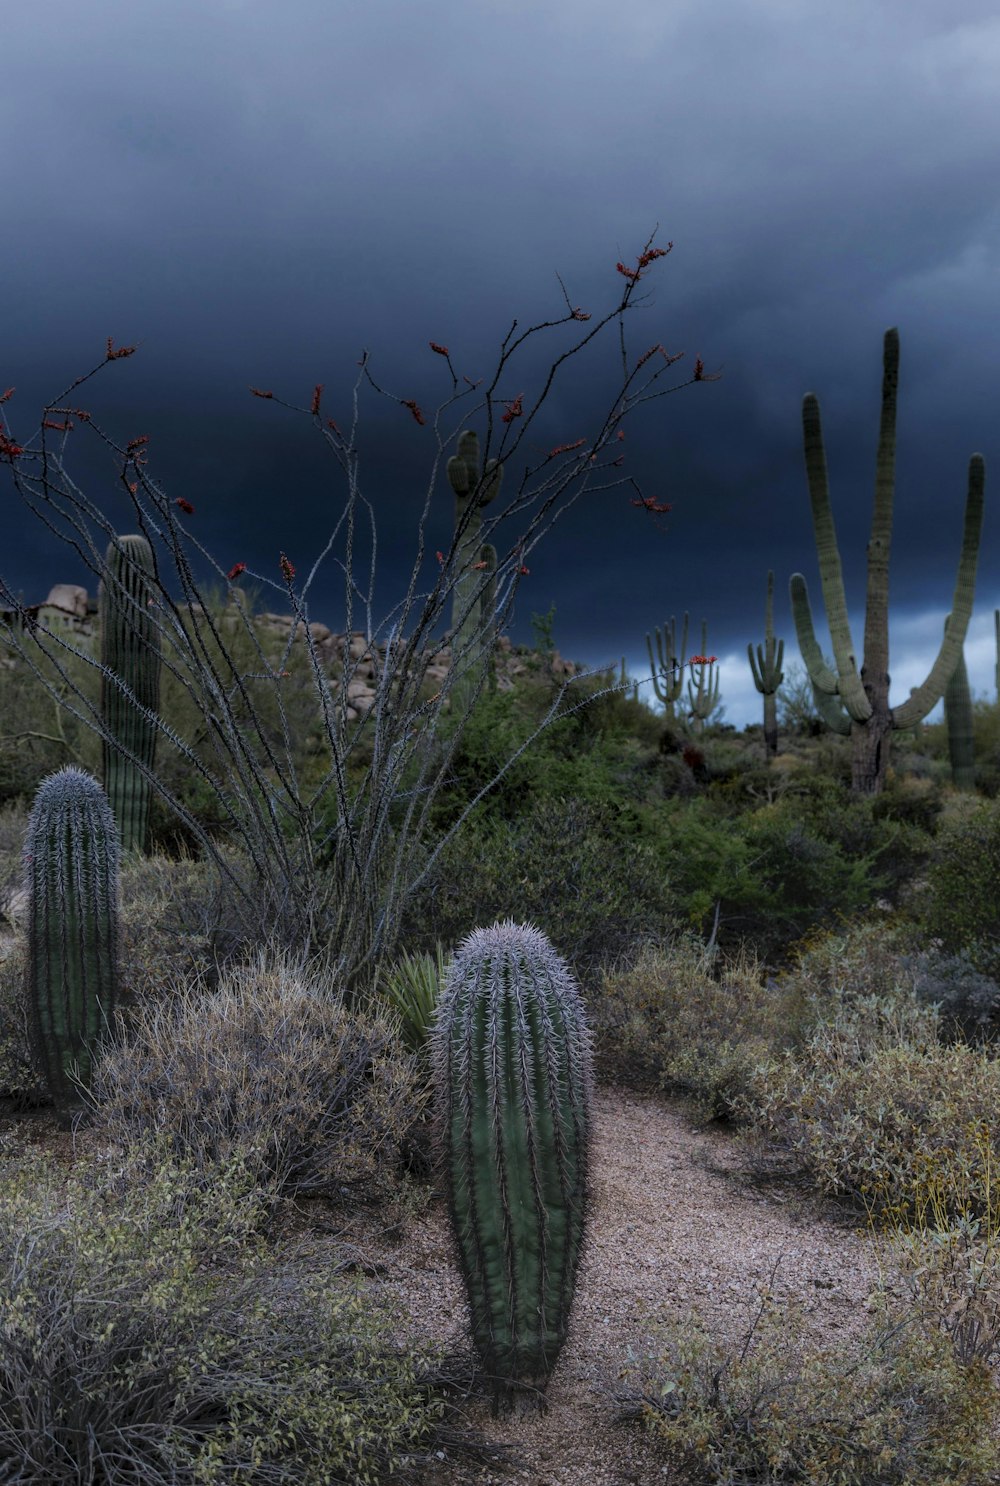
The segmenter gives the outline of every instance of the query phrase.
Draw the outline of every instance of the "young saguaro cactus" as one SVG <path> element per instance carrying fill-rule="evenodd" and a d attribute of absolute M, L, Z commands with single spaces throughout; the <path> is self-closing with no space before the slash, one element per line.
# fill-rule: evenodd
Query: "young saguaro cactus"
<path fill-rule="evenodd" d="M 659 627 L 654 627 L 656 642 L 656 660 L 654 660 L 651 638 L 647 631 L 646 639 L 655 695 L 664 706 L 667 719 L 674 719 L 674 704 L 681 697 L 683 685 L 683 658 L 686 654 L 689 616 L 685 612 L 680 648 L 676 643 L 676 626 L 674 616 L 670 619 L 669 630 L 665 620 L 661 634 Z"/>
<path fill-rule="evenodd" d="M 152 770 L 158 729 L 150 714 L 155 714 L 159 705 L 161 662 L 156 623 L 149 606 L 154 591 L 150 581 L 154 571 L 153 552 L 147 539 L 140 535 L 126 535 L 109 544 L 105 558 L 107 573 L 99 588 L 99 620 L 102 670 L 101 709 L 107 733 L 103 740 L 102 757 L 103 779 L 125 851 L 146 851 L 148 843 L 151 788 L 138 763 Z"/>
<path fill-rule="evenodd" d="M 116 824 L 105 792 L 90 774 L 72 765 L 44 778 L 36 793 L 26 831 L 24 854 L 28 900 L 27 997 L 35 1052 L 63 1125 L 69 1125 L 72 1108 L 80 1103 L 80 1091 L 70 1075 L 75 1071 L 84 1087 L 90 1084 L 98 1041 L 110 1025 L 118 1000 L 119 909 L 118 904 L 119 841 Z"/>
<path fill-rule="evenodd" d="M 790 591 L 799 644 L 825 723 L 853 737 L 852 787 L 856 793 L 876 794 L 884 788 L 892 731 L 909 728 L 926 716 L 940 699 L 961 653 L 972 609 L 983 512 L 985 469 L 982 454 L 970 456 L 962 547 L 952 606 L 941 647 L 926 678 L 899 707 L 889 707 L 888 586 L 895 475 L 896 417 L 899 356 L 899 330 L 890 327 L 884 337 L 882 398 L 873 519 L 869 544 L 863 664 L 859 673 L 850 627 L 840 557 L 831 509 L 818 399 L 809 393 L 803 401 L 803 425 L 806 465 L 823 595 L 834 653 L 836 672 L 826 665 L 815 635 L 805 579 L 799 572 L 791 576 Z"/>
<path fill-rule="evenodd" d="M 480 674 L 487 669 L 492 659 L 497 555 L 492 545 L 482 543 L 482 509 L 499 495 L 503 471 L 498 459 L 489 459 L 481 474 L 478 435 L 467 429 L 459 438 L 458 451 L 447 463 L 447 476 L 455 497 L 456 531 L 458 535 L 457 576 L 453 592 L 451 650 L 455 677 L 451 693 L 452 715 L 461 715 L 475 692 Z M 487 576 L 483 587 L 483 570 Z"/>
<path fill-rule="evenodd" d="M 566 1337 L 583 1237 L 588 1195 L 588 1166 L 593 1078 L 591 1039 L 580 994 L 563 960 L 539 929 L 507 920 L 472 932 L 458 947 L 449 966 L 430 1039 L 439 1135 L 453 1230 L 469 1300 L 474 1342 L 494 1388 L 494 1408 L 544 1404 L 544 1391 Z"/>
<path fill-rule="evenodd" d="M 773 631 L 773 598 L 774 576 L 773 570 L 768 570 L 765 615 L 765 640 L 763 648 L 758 642 L 755 658 L 753 644 L 748 644 L 748 655 L 755 685 L 763 697 L 765 755 L 768 760 L 777 755 L 777 740 L 776 694 L 784 678 L 782 668 L 784 643 L 783 639 L 776 642 Z"/>

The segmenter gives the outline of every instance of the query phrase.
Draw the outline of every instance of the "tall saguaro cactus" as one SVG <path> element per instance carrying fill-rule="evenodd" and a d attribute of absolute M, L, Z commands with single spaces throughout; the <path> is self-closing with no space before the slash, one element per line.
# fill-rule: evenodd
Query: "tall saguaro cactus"
<path fill-rule="evenodd" d="M 692 658 L 688 684 L 689 717 L 694 720 L 696 730 L 701 733 L 719 701 L 720 689 L 720 674 L 716 669 L 715 657 L 707 658 L 707 622 L 703 620 L 701 658 Z"/>
<path fill-rule="evenodd" d="M 498 459 L 490 459 L 481 473 L 478 435 L 470 429 L 460 435 L 457 454 L 448 459 L 447 476 L 455 497 L 458 572 L 453 591 L 452 626 L 452 666 L 456 673 L 451 692 L 452 715 L 461 716 L 476 690 L 479 676 L 490 667 L 493 658 L 497 552 L 492 545 L 482 543 L 482 509 L 499 494 L 503 471 Z M 485 582 L 480 575 L 484 570 L 487 575 Z"/>
<path fill-rule="evenodd" d="M 141 535 L 124 535 L 108 546 L 105 561 L 108 572 L 99 589 L 99 620 L 102 670 L 101 707 L 107 732 L 102 749 L 103 779 L 125 851 L 146 851 L 148 842 L 151 787 L 138 764 L 153 768 L 158 729 L 151 716 L 159 707 L 161 661 L 156 624 L 150 610 L 154 564 L 150 543 Z"/>
<path fill-rule="evenodd" d="M 674 705 L 681 696 L 684 681 L 683 666 L 686 653 L 689 615 L 684 613 L 681 647 L 677 647 L 675 618 L 671 617 L 669 628 L 664 620 L 662 635 L 659 627 L 654 627 L 656 643 L 656 660 L 654 661 L 653 650 L 650 633 L 645 634 L 655 695 L 664 706 L 668 721 L 674 719 Z"/>
<path fill-rule="evenodd" d="M 958 790 L 971 791 L 975 789 L 975 757 L 972 697 L 964 654 L 964 650 L 960 650 L 958 660 L 944 691 L 944 712 L 947 730 L 949 757 L 953 783 Z"/>
<path fill-rule="evenodd" d="M 588 1162 L 593 1078 L 591 1041 L 580 994 L 564 963 L 539 929 L 509 920 L 473 931 L 456 949 L 441 993 L 431 1039 L 438 1122 L 453 1230 L 469 1300 L 474 1342 L 494 1386 L 494 1407 L 544 1401 L 544 1390 L 566 1337 L 583 1237 L 588 1190 Z"/>
<path fill-rule="evenodd" d="M 769 760 L 777 754 L 776 694 L 784 678 L 782 669 L 784 640 L 775 641 L 773 630 L 773 597 L 774 575 L 773 570 L 768 570 L 765 615 L 765 640 L 763 648 L 758 642 L 755 657 L 752 643 L 748 644 L 748 655 L 755 685 L 763 697 L 765 755 Z"/>
<path fill-rule="evenodd" d="M 28 823 L 24 850 L 28 899 L 27 999 L 36 1054 L 63 1124 L 68 1124 L 74 1106 L 80 1103 L 80 1092 L 70 1075 L 75 1070 L 84 1087 L 90 1083 L 99 1039 L 109 1026 L 118 1000 L 118 888 L 119 846 L 117 828 L 107 797 L 97 780 L 79 768 L 70 765 L 43 780 L 36 793 Z"/>
<path fill-rule="evenodd" d="M 859 673 L 849 622 L 841 565 L 830 502 L 818 399 L 809 393 L 803 403 L 805 459 L 824 601 L 837 671 L 828 668 L 816 640 L 805 580 L 798 572 L 790 579 L 790 591 L 799 644 L 824 721 L 853 738 L 852 787 L 856 793 L 875 794 L 884 788 L 892 730 L 909 728 L 925 717 L 941 697 L 962 650 L 972 609 L 983 512 L 985 469 L 980 453 L 970 457 L 961 555 L 952 606 L 940 650 L 924 682 L 899 707 L 889 707 L 888 595 L 895 471 L 895 441 L 899 351 L 898 329 L 890 328 L 884 336 L 882 400 L 872 528 L 868 548 L 867 593 L 863 663 Z"/>

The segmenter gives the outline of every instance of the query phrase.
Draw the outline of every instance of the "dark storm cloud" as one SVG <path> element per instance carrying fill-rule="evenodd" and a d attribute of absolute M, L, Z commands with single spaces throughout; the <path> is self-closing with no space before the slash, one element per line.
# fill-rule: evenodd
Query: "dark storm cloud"
<path fill-rule="evenodd" d="M 658 341 L 724 377 L 641 407 L 627 425 L 628 467 L 647 493 L 674 506 L 661 532 L 619 494 L 582 499 L 534 552 L 513 635 L 531 639 L 530 615 L 555 608 L 555 640 L 564 654 L 598 665 L 626 654 L 633 673 L 645 669 L 645 631 L 686 609 L 722 661 L 726 718 L 739 724 L 759 716 L 744 647 L 762 638 L 766 570 L 777 572 L 776 625 L 796 658 L 786 580 L 801 568 L 818 607 L 818 581 L 801 452 L 801 396 L 819 394 L 855 640 L 859 643 L 885 326 L 900 326 L 901 364 L 896 526 L 892 565 L 892 697 L 899 701 L 929 668 L 954 586 L 969 454 L 987 456 L 987 516 L 967 659 L 974 688 L 993 694 L 993 609 L 1000 601 L 993 491 L 1000 368 L 1000 135 L 995 106 L 1000 27 L 992 5 L 941 3 L 685 3 L 636 0 L 624 11 L 582 0 L 495 5 L 372 0 L 363 5 L 213 1 L 77 6 L 59 1 L 5 17 L 2 383 L 13 433 L 29 438 L 43 402 L 100 359 L 107 336 L 141 349 L 88 384 L 89 406 L 119 439 L 150 434 L 150 472 L 168 493 L 196 503 L 199 535 L 216 556 L 272 571 L 278 551 L 295 546 L 304 569 L 339 511 L 335 466 L 307 423 L 248 395 L 251 383 L 306 406 L 315 382 L 325 383 L 324 409 L 343 421 L 363 346 L 382 385 L 432 408 L 450 385 L 427 341 L 447 343 L 459 374 L 487 375 L 515 315 L 521 327 L 565 312 L 557 271 L 573 303 L 600 315 L 622 290 L 615 260 L 633 263 L 656 222 L 675 249 L 648 273 L 652 300 L 626 319 L 633 354 Z M 379 513 L 382 613 L 394 603 L 408 572 L 433 444 L 398 404 L 369 395 L 361 405 L 362 477 Z M 589 433 L 618 388 L 617 348 L 609 335 L 556 388 L 528 442 L 539 448 Z M 20 509 L 7 478 L 3 576 L 35 597 L 55 579 L 83 581 L 72 556 Z M 71 444 L 70 471 L 123 522 L 128 514 L 107 451 Z M 549 338 L 502 389 L 529 392 L 566 336 Z M 341 596 L 333 578 L 317 587 L 311 611 L 336 627 Z M 440 480 L 430 547 L 448 535 L 452 495 Z"/>

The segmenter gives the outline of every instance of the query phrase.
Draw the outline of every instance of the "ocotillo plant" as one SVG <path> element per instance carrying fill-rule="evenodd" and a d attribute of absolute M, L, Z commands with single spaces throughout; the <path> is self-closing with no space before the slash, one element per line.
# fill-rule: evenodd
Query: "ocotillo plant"
<path fill-rule="evenodd" d="M 101 705 L 105 726 L 102 742 L 103 782 L 116 820 L 123 849 L 144 852 L 148 846 L 151 789 L 149 777 L 154 765 L 158 729 L 156 719 L 159 703 L 161 662 L 158 630 L 151 611 L 154 600 L 154 559 L 149 541 L 142 535 L 128 535 L 114 539 L 105 552 L 106 575 L 99 585 L 99 618 L 101 657 Z"/>
<path fill-rule="evenodd" d="M 769 760 L 777 754 L 777 733 L 776 694 L 784 678 L 782 670 L 784 639 L 776 641 L 773 632 L 773 591 L 774 577 L 773 570 L 768 571 L 765 616 L 765 646 L 757 645 L 756 659 L 752 643 L 748 645 L 748 655 L 755 685 L 763 697 L 765 755 Z"/>
<path fill-rule="evenodd" d="M 472 932 L 457 948 L 445 979 L 430 1040 L 439 1136 L 453 1231 L 470 1304 L 474 1343 L 493 1386 L 494 1408 L 544 1399 L 544 1391 L 566 1337 L 582 1243 L 588 1194 L 588 1157 L 593 1079 L 591 1042 L 581 996 L 564 962 L 539 929 L 508 920 Z"/>
<path fill-rule="evenodd" d="M 972 698 L 964 655 L 964 650 L 960 650 L 958 660 L 944 691 L 944 712 L 947 729 L 949 757 L 953 784 L 957 789 L 970 791 L 975 789 L 975 761 Z"/>
<path fill-rule="evenodd" d="M 455 497 L 455 528 L 457 543 L 457 576 L 454 583 L 452 614 L 452 664 L 456 677 L 452 698 L 452 711 L 464 710 L 488 667 L 495 642 L 495 624 L 493 611 L 486 608 L 491 590 L 495 599 L 496 549 L 482 543 L 482 511 L 500 492 L 503 470 L 498 458 L 490 459 L 481 473 L 479 441 L 475 430 L 466 430 L 459 439 L 458 452 L 447 461 L 447 476 Z"/>
<path fill-rule="evenodd" d="M 689 707 L 688 717 L 693 721 L 696 732 L 702 732 L 709 718 L 719 702 L 720 684 L 720 674 L 715 668 L 717 657 L 707 655 L 707 621 L 702 622 L 702 647 L 700 655 L 690 657 L 690 672 L 687 684 Z"/>
<path fill-rule="evenodd" d="M 656 642 L 656 660 L 654 660 L 651 638 L 647 631 L 646 639 L 655 695 L 664 706 L 668 721 L 674 719 L 674 704 L 682 695 L 684 658 L 686 653 L 689 615 L 685 612 L 680 648 L 677 647 L 675 618 L 671 617 L 669 626 L 664 622 L 662 633 L 658 627 L 654 627 Z"/>
<path fill-rule="evenodd" d="M 878 794 L 884 786 L 892 730 L 911 727 L 931 710 L 943 693 L 963 646 L 972 607 L 983 511 L 984 461 L 978 453 L 970 458 L 962 547 L 954 598 L 942 645 L 925 680 L 900 707 L 889 707 L 888 581 L 895 477 L 895 439 L 899 352 L 899 332 L 891 327 L 884 336 L 881 420 L 877 456 L 873 522 L 868 549 L 867 593 L 863 664 L 859 674 L 849 622 L 840 558 L 832 515 L 818 400 L 812 393 L 802 403 L 805 457 L 823 594 L 837 671 L 826 666 L 816 640 L 805 580 L 798 572 L 790 579 L 792 605 L 801 652 L 825 723 L 853 737 L 852 786 L 856 793 Z"/>
<path fill-rule="evenodd" d="M 84 1088 L 89 1085 L 99 1040 L 109 1026 L 118 1000 L 118 888 L 119 846 L 117 828 L 107 797 L 95 778 L 73 765 L 44 778 L 36 793 L 26 831 L 24 854 L 28 900 L 27 997 L 35 1052 L 63 1124 L 68 1124 L 74 1106 L 81 1102 L 80 1090 L 72 1076 L 75 1072 Z"/>

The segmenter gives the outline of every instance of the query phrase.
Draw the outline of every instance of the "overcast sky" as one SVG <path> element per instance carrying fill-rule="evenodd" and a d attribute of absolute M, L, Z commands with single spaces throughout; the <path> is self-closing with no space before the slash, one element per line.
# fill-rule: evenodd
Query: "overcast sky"
<path fill-rule="evenodd" d="M 105 368 L 76 398 L 117 443 L 149 435 L 148 473 L 168 495 L 195 505 L 188 526 L 215 556 L 277 579 L 279 551 L 305 572 L 342 510 L 343 476 L 311 419 L 250 395 L 251 384 L 308 409 L 314 384 L 324 383 L 323 412 L 347 426 L 362 349 L 388 399 L 366 388 L 358 405 L 361 484 L 379 519 L 378 619 L 403 595 L 435 449 L 433 412 L 452 392 L 448 367 L 428 343 L 447 345 L 458 378 L 491 377 L 507 330 L 566 315 L 568 300 L 594 316 L 532 340 L 499 381 L 497 397 L 535 399 L 547 365 L 619 302 L 625 283 L 615 264 L 633 265 L 652 232 L 673 250 L 643 273 L 648 299 L 624 318 L 631 363 L 651 344 L 684 354 L 655 389 L 690 379 L 697 357 L 721 376 L 636 407 L 626 419 L 623 474 L 671 512 L 659 518 L 631 504 L 634 486 L 583 495 L 530 554 L 510 634 L 531 641 L 531 616 L 554 609 L 553 638 L 562 655 L 599 666 L 626 654 L 631 672 L 646 674 L 645 633 L 690 610 L 694 652 L 706 619 L 709 651 L 720 656 L 725 719 L 740 726 L 761 716 L 745 646 L 763 640 L 767 569 L 776 571 L 775 628 L 797 660 L 787 578 L 806 574 L 822 647 L 829 654 L 802 455 L 801 398 L 818 394 L 855 642 L 860 648 L 885 328 L 899 326 L 901 347 L 896 505 L 891 572 L 891 701 L 901 703 L 933 662 L 956 579 L 969 455 L 981 451 L 987 466 L 987 508 L 967 662 L 975 693 L 994 699 L 1000 475 L 1000 20 L 993 0 L 633 0 L 623 9 L 593 0 L 286 0 L 53 0 L 7 8 L 3 22 L 0 389 L 17 388 L 3 408 L 9 434 L 33 448 L 42 406 L 102 359 L 107 339 L 138 352 Z M 527 458 L 597 432 L 621 385 L 620 343 L 611 325 L 558 378 L 505 478 L 515 487 Z M 89 582 L 80 560 L 20 505 L 5 465 L 0 573 L 34 602 L 56 581 Z M 93 433 L 78 429 L 66 439 L 66 469 L 124 530 L 132 529 L 112 458 Z M 312 588 L 310 617 L 343 627 L 343 587 L 328 567 Z M 454 501 L 442 469 L 435 489 L 427 574 L 450 536 Z M 441 416 L 442 437 L 465 427 L 465 401 Z M 422 428 L 398 399 L 413 399 L 429 419 Z"/>

